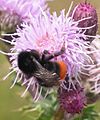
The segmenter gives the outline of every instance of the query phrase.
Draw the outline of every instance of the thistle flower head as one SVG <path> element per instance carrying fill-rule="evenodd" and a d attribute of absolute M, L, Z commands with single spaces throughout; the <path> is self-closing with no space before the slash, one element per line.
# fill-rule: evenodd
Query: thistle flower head
<path fill-rule="evenodd" d="M 91 26 L 95 25 L 95 26 L 89 29 L 85 30 L 85 35 L 95 36 L 97 31 L 98 25 L 97 26 L 98 21 L 96 9 L 89 3 L 85 2 L 86 3 L 80 3 L 76 6 L 74 10 L 73 19 L 76 21 L 83 19 L 87 17 L 91 17 L 89 19 L 85 19 L 85 20 L 79 22 L 78 26 L 80 27 L 84 27 L 82 28 Z M 85 39 L 91 42 L 93 39 L 94 38 L 88 37 L 89 38 Z"/>
<path fill-rule="evenodd" d="M 91 54 L 92 60 L 93 58 L 94 63 L 92 67 L 89 67 L 91 68 L 86 70 L 89 70 L 85 72 L 89 72 L 87 73 L 91 76 L 85 78 L 87 82 L 88 81 L 90 84 L 89 83 L 90 87 L 90 92 L 92 92 L 96 94 L 100 94 L 100 41 L 95 39 L 91 44 L 91 46 L 97 50 L 99 52 L 93 53 Z"/>
<path fill-rule="evenodd" d="M 12 15 L 11 13 L 4 11 L 2 11 L 0 15 L 0 24 L 1 22 L 0 26 L 1 30 L 0 31 L 1 35 L 3 33 L 14 33 L 17 27 L 18 25 L 19 27 L 22 21 L 20 17 L 16 14 L 13 13 Z"/>
<path fill-rule="evenodd" d="M 13 13 L 17 14 L 23 19 L 27 19 L 29 15 L 30 12 L 34 17 L 34 15 L 38 15 L 39 11 L 40 13 L 40 8 L 41 6 L 43 10 L 44 9 L 47 7 L 46 2 L 46 0 L 15 0 L 17 1 L 13 0 L 0 0 L 0 11 L 8 11 L 9 13 Z"/>
<path fill-rule="evenodd" d="M 81 29 L 77 27 L 77 23 L 72 21 L 71 17 L 67 17 L 64 12 L 63 10 L 58 18 L 55 12 L 52 17 L 50 14 L 46 14 L 46 13 L 42 11 L 41 15 L 34 19 L 32 16 L 31 21 L 31 25 L 23 23 L 22 26 L 25 29 L 21 30 L 19 27 L 17 30 L 17 34 L 19 37 L 13 40 L 15 41 L 11 43 L 14 45 L 14 49 L 13 47 L 12 50 L 17 52 L 18 53 L 25 50 L 30 50 L 34 49 L 38 51 L 41 55 L 45 49 L 46 50 L 50 52 L 48 53 L 53 53 L 61 49 L 65 41 L 65 53 L 57 58 L 57 60 L 61 60 L 65 61 L 66 65 L 68 65 L 68 72 L 69 76 L 75 74 L 80 68 L 84 63 L 85 59 L 89 59 L 89 57 L 86 52 L 87 52 L 86 49 L 88 46 L 88 44 L 81 40 L 80 37 L 84 37 L 85 40 L 85 36 L 84 33 L 81 33 Z M 17 65 L 17 61 L 15 58 L 14 61 L 16 61 L 16 67 Z"/>
<path fill-rule="evenodd" d="M 59 88 L 58 93 L 58 100 L 60 104 L 60 105 L 63 109 L 69 113 L 73 114 L 78 113 L 80 113 L 83 109 L 86 103 L 86 98 L 83 88 L 82 88 L 79 86 L 80 87 L 76 87 L 76 89 L 72 88 L 70 90 L 66 90 L 62 88 Z"/>
<path fill-rule="evenodd" d="M 87 48 L 90 47 L 87 42 L 84 42 L 81 38 L 87 39 L 83 31 L 82 33 L 82 29 L 84 28 L 79 28 L 78 26 L 78 22 L 73 20 L 72 15 L 71 17 L 67 17 L 69 16 L 69 11 L 66 15 L 64 10 L 62 10 L 60 16 L 57 16 L 56 12 L 52 13 L 54 14 L 52 15 L 48 12 L 44 12 L 41 8 L 41 13 L 40 15 L 36 17 L 30 16 L 30 18 L 31 24 L 25 23 L 22 24 L 23 29 L 18 28 L 16 34 L 12 34 L 20 37 L 16 38 L 13 37 L 13 41 L 9 42 L 14 46 L 11 48 L 11 53 L 7 55 L 10 55 L 11 57 L 10 58 L 12 66 L 12 72 L 11 70 L 10 75 L 14 70 L 17 74 L 17 76 L 13 85 L 15 84 L 19 76 L 23 76 L 20 79 L 23 77 L 24 77 L 24 84 L 29 83 L 28 87 L 28 89 L 31 84 L 34 86 L 33 84 L 38 84 L 38 83 L 34 77 L 34 75 L 32 78 L 28 79 L 26 79 L 26 77 L 23 73 L 18 67 L 18 63 L 17 58 L 18 60 L 18 54 L 23 51 L 37 50 L 41 55 L 44 51 L 45 50 L 49 51 L 49 53 L 53 53 L 57 51 L 62 48 L 63 44 L 65 45 L 65 53 L 52 60 L 56 61 L 57 60 L 61 60 L 65 62 L 68 67 L 68 71 L 69 81 L 71 81 L 71 77 L 73 77 L 74 76 L 77 81 L 78 79 L 78 74 L 81 68 L 85 66 L 84 63 L 86 61 L 92 61 L 89 55 L 89 51 L 87 51 Z M 87 27 L 83 29 L 88 29 Z M 7 40 L 4 41 L 8 42 Z"/>
<path fill-rule="evenodd" d="M 16 30 L 17 26 L 21 26 L 19 25 L 23 22 L 27 22 L 31 21 L 29 19 L 30 14 L 35 17 L 36 16 L 40 14 L 40 9 L 42 8 L 44 11 L 47 7 L 46 0 L 0 0 L 0 24 L 1 22 L 0 26 L 1 30 L 0 28 L 0 33 L 2 36 L 2 33 L 14 33 Z"/>

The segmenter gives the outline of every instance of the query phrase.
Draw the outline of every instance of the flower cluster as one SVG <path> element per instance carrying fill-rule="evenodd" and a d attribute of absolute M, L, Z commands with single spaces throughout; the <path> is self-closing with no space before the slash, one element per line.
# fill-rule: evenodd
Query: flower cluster
<path fill-rule="evenodd" d="M 21 81 L 22 85 L 26 85 L 26 89 L 23 95 L 25 94 L 27 90 L 31 91 L 34 100 L 36 101 L 39 99 L 42 92 L 42 88 L 41 83 L 40 85 L 38 80 L 42 81 L 40 77 L 39 78 L 39 80 L 32 73 L 27 75 L 19 68 L 18 61 L 18 57 L 21 52 L 26 51 L 30 52 L 31 51 L 35 50 L 39 53 L 40 57 L 39 59 L 38 56 L 35 52 L 35 60 L 32 55 L 31 57 L 30 55 L 31 60 L 27 59 L 24 60 L 30 63 L 35 61 L 36 64 L 32 64 L 35 65 L 40 70 L 38 74 L 38 71 L 37 74 L 38 76 L 43 74 L 41 70 L 47 69 L 44 71 L 50 72 L 49 69 L 44 68 L 43 64 L 44 65 L 46 66 L 46 64 L 40 62 L 40 58 L 42 58 L 44 53 L 47 55 L 53 54 L 53 58 L 51 61 L 55 62 L 59 61 L 63 61 L 65 64 L 67 68 L 66 75 L 64 80 L 59 80 L 59 84 L 57 84 L 58 92 L 58 97 L 61 107 L 65 109 L 67 112 L 72 113 L 72 114 L 81 112 L 84 107 L 86 103 L 86 99 L 85 92 L 82 86 L 82 84 L 83 80 L 81 76 L 87 75 L 86 70 L 91 70 L 95 65 L 94 60 L 92 56 L 92 53 L 96 53 L 99 51 L 91 45 L 90 46 L 90 41 L 91 41 L 98 36 L 96 36 L 97 28 L 97 16 L 96 11 L 90 4 L 86 3 L 81 4 L 77 5 L 71 14 L 70 13 L 72 5 L 72 3 L 67 14 L 66 15 L 65 10 L 62 10 L 59 16 L 58 16 L 56 12 L 55 12 L 51 15 L 49 11 L 43 11 L 46 7 L 45 0 L 37 0 L 39 1 L 33 0 L 28 1 L 22 0 L 16 0 L 16 2 L 13 0 L 8 0 L 6 3 L 5 0 L 1 0 L 0 4 L 1 8 L 2 9 L 0 10 L 9 11 L 15 15 L 18 15 L 21 20 L 25 19 L 24 20 L 16 30 L 16 33 L 15 33 L 11 35 L 13 39 L 12 41 L 6 40 L 3 41 L 10 43 L 12 45 L 11 52 L 12 53 L 5 53 L 1 51 L 0 52 L 6 54 L 10 56 L 11 68 L 11 72 L 3 79 L 5 79 L 11 74 L 16 71 L 16 77 L 12 86 L 10 87 L 14 87 L 15 83 Z M 64 46 L 64 50 L 63 53 L 58 56 L 54 57 L 53 53 L 57 53 L 61 48 L 61 51 Z M 99 89 L 100 92 L 100 86 L 97 85 L 95 89 Z M 31 24 L 30 25 L 28 21 L 27 23 L 27 18 L 28 18 Z M 57 74 L 55 72 L 51 74 L 53 75 Z M 13 6 L 12 2 L 15 2 L 14 6 Z M 26 67 L 29 63 L 25 63 Z M 38 58 L 37 62 L 36 58 Z M 12 17 L 16 18 L 15 16 Z M 13 37 L 16 36 L 17 34 L 17 37 Z M 48 82 L 47 80 L 44 81 Z M 34 91 L 34 96 L 33 94 Z"/>

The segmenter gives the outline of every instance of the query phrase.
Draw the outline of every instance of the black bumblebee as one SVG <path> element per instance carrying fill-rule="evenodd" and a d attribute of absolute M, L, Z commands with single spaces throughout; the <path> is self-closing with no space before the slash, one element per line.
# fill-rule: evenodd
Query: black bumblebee
<path fill-rule="evenodd" d="M 66 65 L 65 63 L 61 61 L 55 62 L 49 61 L 52 59 L 55 57 L 56 57 L 64 53 L 65 50 L 63 46 L 62 49 L 58 52 L 53 53 L 55 54 L 49 54 L 49 52 L 45 50 L 41 56 L 36 50 L 25 51 L 21 51 L 23 52 L 19 53 L 18 58 L 18 66 L 21 71 L 28 77 L 26 78 L 29 78 L 33 76 L 37 79 L 38 82 L 41 86 L 50 87 L 54 86 L 59 85 L 59 80 L 64 79 L 66 75 L 67 69 Z"/>

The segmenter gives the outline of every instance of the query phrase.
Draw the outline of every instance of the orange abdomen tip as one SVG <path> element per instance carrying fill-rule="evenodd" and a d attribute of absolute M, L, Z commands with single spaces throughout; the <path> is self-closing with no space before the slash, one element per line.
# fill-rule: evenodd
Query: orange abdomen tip
<path fill-rule="evenodd" d="M 58 64 L 60 68 L 60 72 L 59 76 L 60 74 L 60 79 L 63 80 L 65 79 L 67 71 L 67 65 L 62 61 L 57 61 Z"/>

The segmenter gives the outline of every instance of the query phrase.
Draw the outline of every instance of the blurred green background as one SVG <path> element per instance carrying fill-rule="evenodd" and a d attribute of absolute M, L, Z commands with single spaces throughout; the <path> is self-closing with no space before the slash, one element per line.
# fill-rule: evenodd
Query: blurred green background
<path fill-rule="evenodd" d="M 7 61 L 6 57 L 0 54 L 0 120 L 35 120 L 33 116 L 37 114 L 33 114 L 35 113 L 33 111 L 30 115 L 30 113 L 26 113 L 20 112 L 20 111 L 19 107 L 20 108 L 26 105 L 30 104 L 28 99 L 22 98 L 20 96 L 20 92 L 24 91 L 24 88 L 21 88 L 17 86 L 12 89 L 10 89 L 10 87 L 12 83 L 11 81 L 14 79 L 14 75 L 10 77 L 6 81 L 2 81 L 2 78 L 8 73 L 9 69 L 8 69 L 10 65 Z M 51 9 L 51 11 L 55 11 L 55 9 L 58 13 L 59 15 L 59 11 L 64 8 L 66 8 L 66 10 L 67 10 L 71 2 L 71 0 L 54 0 L 53 2 L 49 2 L 49 5 Z M 87 0 L 92 3 L 95 8 L 97 9 L 98 15 L 99 17 L 100 11 L 100 0 Z M 100 103 L 99 100 L 96 104 L 96 110 L 100 112 Z M 73 0 L 75 4 L 79 2 L 83 1 L 85 0 Z M 97 119 L 100 120 L 100 118 Z"/>

